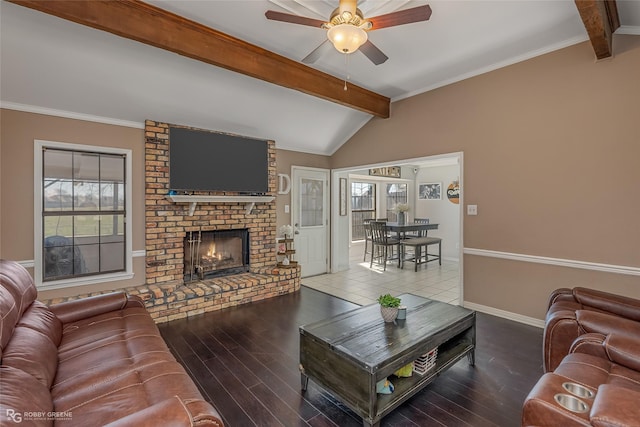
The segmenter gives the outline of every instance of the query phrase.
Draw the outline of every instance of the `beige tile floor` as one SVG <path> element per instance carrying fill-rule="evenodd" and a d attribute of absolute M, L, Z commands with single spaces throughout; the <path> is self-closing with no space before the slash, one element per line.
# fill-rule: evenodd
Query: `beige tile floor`
<path fill-rule="evenodd" d="M 382 266 L 374 262 L 373 267 L 369 269 L 369 257 L 363 262 L 364 244 L 359 242 L 352 244 L 350 251 L 350 270 L 335 273 L 303 278 L 302 285 L 327 293 L 358 304 L 364 305 L 374 303 L 379 295 L 389 293 L 396 295 L 404 293 L 409 293 L 453 304 L 459 304 L 459 262 L 443 260 L 441 267 L 436 261 L 421 265 L 415 273 L 413 263 L 406 263 L 403 270 L 398 268 L 396 262 L 389 262 L 385 272 Z"/>

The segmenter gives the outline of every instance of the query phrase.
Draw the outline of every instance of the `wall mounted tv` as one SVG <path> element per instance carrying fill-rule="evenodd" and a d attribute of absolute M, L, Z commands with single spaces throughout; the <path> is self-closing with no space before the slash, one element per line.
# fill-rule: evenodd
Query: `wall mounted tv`
<path fill-rule="evenodd" d="M 263 194 L 268 192 L 268 168 L 269 162 L 267 141 L 207 131 L 175 127 L 169 127 L 169 171 L 170 189 L 176 191 L 218 191 L 239 192 L 245 194 Z"/>

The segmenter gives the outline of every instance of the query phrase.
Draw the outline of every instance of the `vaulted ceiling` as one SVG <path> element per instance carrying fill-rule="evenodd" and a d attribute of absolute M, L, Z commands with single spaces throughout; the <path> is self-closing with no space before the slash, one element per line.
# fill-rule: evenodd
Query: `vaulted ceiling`
<path fill-rule="evenodd" d="M 384 64 L 374 65 L 360 51 L 346 57 L 332 48 L 325 51 L 310 68 L 299 61 L 326 39 L 325 30 L 265 19 L 266 10 L 291 13 L 326 21 L 338 0 L 157 1 L 51 2 L 17 0 L 0 3 L 0 92 L 2 107 L 107 121 L 136 126 L 149 119 L 275 140 L 278 148 L 330 155 L 373 116 L 388 117 L 390 102 L 590 39 L 596 59 L 615 55 L 612 32 L 640 35 L 640 1 L 575 1 L 429 1 L 432 12 L 430 20 L 369 32 L 369 39 L 390 58 Z M 415 0 L 361 0 L 358 4 L 366 18 L 426 4 Z"/>

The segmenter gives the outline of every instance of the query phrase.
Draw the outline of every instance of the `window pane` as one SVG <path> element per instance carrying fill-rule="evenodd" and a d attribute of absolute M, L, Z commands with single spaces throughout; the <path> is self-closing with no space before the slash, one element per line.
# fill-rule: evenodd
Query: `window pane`
<path fill-rule="evenodd" d="M 74 181 L 74 210 L 79 211 L 97 211 L 99 208 L 99 190 L 100 186 L 97 182 L 83 181 Z"/>
<path fill-rule="evenodd" d="M 45 216 L 44 219 L 44 227 L 45 247 L 47 244 L 47 238 L 54 236 L 61 236 L 69 238 L 73 238 L 73 217 L 69 216 Z M 73 244 L 70 241 L 69 244 Z"/>
<path fill-rule="evenodd" d="M 44 179 L 44 187 L 43 191 L 44 197 L 44 207 L 45 211 L 54 211 L 71 210 L 73 205 L 72 196 L 73 187 L 71 180 L 63 180 L 50 178 Z"/>
<path fill-rule="evenodd" d="M 100 172 L 99 165 L 99 155 L 94 153 L 90 153 L 74 152 L 73 161 L 73 165 L 74 173 L 73 178 L 76 180 L 89 180 L 98 181 Z"/>
<path fill-rule="evenodd" d="M 353 182 L 352 187 L 351 200 L 352 210 L 375 210 L 375 184 L 358 182 Z"/>
<path fill-rule="evenodd" d="M 93 236 L 95 237 L 99 236 L 100 225 L 99 216 L 95 215 L 75 215 L 74 218 L 74 226 L 75 238 L 77 239 L 81 237 L 89 237 Z"/>
<path fill-rule="evenodd" d="M 100 190 L 99 194 L 100 198 L 100 210 L 114 210 L 117 208 L 113 205 L 117 205 L 117 202 L 114 198 L 114 188 L 115 184 L 106 182 L 100 182 Z"/>
<path fill-rule="evenodd" d="M 73 179 L 73 166 L 72 159 L 73 155 L 72 152 L 56 150 L 54 149 L 47 149 L 43 151 L 43 159 L 44 165 L 43 170 L 44 178 L 57 179 Z"/>
<path fill-rule="evenodd" d="M 121 183 L 114 186 L 115 196 L 115 200 L 116 198 L 117 202 L 114 206 L 114 209 L 117 210 L 124 211 L 125 209 L 125 185 Z"/>
<path fill-rule="evenodd" d="M 90 245 L 81 245 L 76 247 L 80 253 L 85 267 L 84 273 L 87 274 L 96 273 L 100 273 L 100 250 L 99 252 L 100 244 L 92 244 Z"/>
<path fill-rule="evenodd" d="M 100 157 L 100 177 L 101 181 L 104 181 L 120 183 L 124 183 L 124 175 L 125 167 L 124 162 L 125 158 L 123 156 L 102 154 Z"/>
<path fill-rule="evenodd" d="M 395 183 L 393 184 L 387 184 L 386 188 L 387 198 L 387 216 L 390 221 L 397 221 L 398 218 L 395 208 L 399 203 L 407 203 L 407 183 Z"/>
<path fill-rule="evenodd" d="M 101 242 L 104 242 L 107 237 L 110 242 L 118 241 L 119 242 L 124 240 L 124 215 L 118 214 L 112 215 L 100 215 L 100 228 Z"/>
<path fill-rule="evenodd" d="M 72 244 L 72 239 L 63 236 L 55 235 L 44 239 L 43 257 L 44 261 L 44 278 L 49 279 L 54 279 L 68 277 L 82 273 L 84 266 L 82 258 L 78 250 Z"/>
<path fill-rule="evenodd" d="M 125 252 L 124 241 L 119 243 L 109 243 L 100 245 L 101 271 L 106 272 L 111 271 L 122 270 L 125 268 L 124 257 L 124 250 Z"/>

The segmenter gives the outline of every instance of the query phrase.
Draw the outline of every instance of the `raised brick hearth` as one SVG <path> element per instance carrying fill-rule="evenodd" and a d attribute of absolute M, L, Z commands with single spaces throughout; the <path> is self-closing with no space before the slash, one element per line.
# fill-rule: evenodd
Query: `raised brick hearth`
<path fill-rule="evenodd" d="M 146 286 L 128 289 L 130 293 L 140 295 L 157 322 L 166 321 L 293 292 L 300 288 L 300 268 L 276 269 L 275 241 L 276 237 L 276 216 L 275 201 L 257 203 L 250 213 L 246 212 L 244 203 L 230 202 L 198 203 L 193 215 L 189 215 L 189 204 L 171 202 L 166 197 L 169 191 L 169 124 L 147 120 L 145 127 L 145 214 Z M 188 232 L 237 229 L 249 229 L 250 239 L 250 270 L 245 273 L 208 279 L 201 282 L 185 284 L 183 278 L 184 239 Z M 276 195 L 276 184 L 275 143 L 269 140 L 269 195 Z M 237 195 L 237 193 L 217 193 L 197 192 L 198 195 Z"/>

